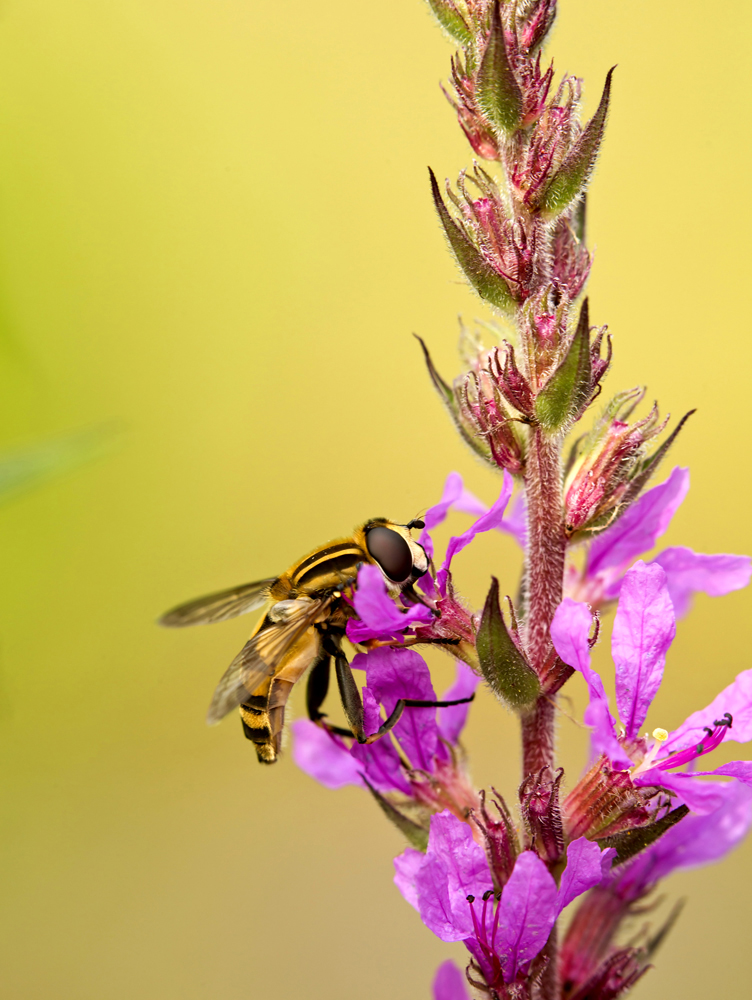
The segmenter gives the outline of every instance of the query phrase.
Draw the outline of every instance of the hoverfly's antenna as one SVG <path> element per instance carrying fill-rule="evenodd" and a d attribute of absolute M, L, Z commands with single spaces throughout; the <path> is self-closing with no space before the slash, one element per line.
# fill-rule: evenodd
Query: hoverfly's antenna
<path fill-rule="evenodd" d="M 417 529 L 421 529 L 425 528 L 425 523 L 422 519 L 418 518 L 419 519 L 414 519 L 409 522 L 405 526 L 407 530 Z"/>

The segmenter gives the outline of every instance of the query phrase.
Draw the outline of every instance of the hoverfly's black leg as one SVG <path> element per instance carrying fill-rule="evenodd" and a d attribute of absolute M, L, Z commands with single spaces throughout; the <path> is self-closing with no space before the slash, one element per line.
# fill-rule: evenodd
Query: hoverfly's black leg
<path fill-rule="evenodd" d="M 329 652 L 323 651 L 311 668 L 308 678 L 306 696 L 308 716 L 313 722 L 317 723 L 326 716 L 321 712 L 321 708 L 326 698 L 329 687 L 331 658 Z"/>
<path fill-rule="evenodd" d="M 430 707 L 443 708 L 472 702 L 475 698 L 474 692 L 471 696 L 459 699 L 444 701 L 421 700 L 411 699 L 405 699 L 404 702 L 405 707 Z"/>
<path fill-rule="evenodd" d="M 349 663 L 339 643 L 339 637 L 328 635 L 324 637 L 324 649 L 333 656 L 339 691 L 344 711 L 351 730 L 347 735 L 354 735 L 360 744 L 369 744 L 374 742 L 391 729 L 399 719 L 404 708 L 404 702 L 399 700 L 390 716 L 379 728 L 375 734 L 367 735 L 364 728 L 364 711 L 361 695 L 352 673 Z"/>

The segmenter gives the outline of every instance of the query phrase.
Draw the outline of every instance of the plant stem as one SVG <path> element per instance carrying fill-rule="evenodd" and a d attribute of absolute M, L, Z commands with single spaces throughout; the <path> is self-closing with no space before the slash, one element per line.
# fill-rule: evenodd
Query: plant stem
<path fill-rule="evenodd" d="M 563 519 L 561 445 L 559 437 L 548 436 L 538 427 L 532 432 L 525 476 L 525 482 L 528 511 L 528 542 L 526 572 L 527 607 L 526 612 L 526 649 L 531 665 L 540 675 L 550 648 L 550 624 L 562 597 L 566 542 Z M 554 766 L 554 707 L 550 699 L 542 696 L 534 708 L 522 721 L 523 761 L 523 775 L 536 772 L 546 765 Z"/>

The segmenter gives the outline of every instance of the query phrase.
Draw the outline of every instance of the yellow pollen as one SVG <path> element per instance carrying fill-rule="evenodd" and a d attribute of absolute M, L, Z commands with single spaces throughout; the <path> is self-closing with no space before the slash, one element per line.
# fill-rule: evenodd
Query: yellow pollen
<path fill-rule="evenodd" d="M 654 739 L 660 742 L 664 742 L 668 738 L 669 734 L 665 729 L 660 728 L 656 728 L 652 734 Z"/>

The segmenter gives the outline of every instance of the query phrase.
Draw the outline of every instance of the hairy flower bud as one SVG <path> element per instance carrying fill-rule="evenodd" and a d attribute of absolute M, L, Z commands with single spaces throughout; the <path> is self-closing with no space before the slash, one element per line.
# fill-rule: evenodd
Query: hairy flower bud
<path fill-rule="evenodd" d="M 564 774 L 563 768 L 559 768 L 553 776 L 550 767 L 545 767 L 536 774 L 528 774 L 519 789 L 520 807 L 530 842 L 540 856 L 550 863 L 558 862 L 564 852 L 564 839 L 559 800 L 559 787 Z"/>
<path fill-rule="evenodd" d="M 644 468 L 647 444 L 665 428 L 668 419 L 660 421 L 656 404 L 647 417 L 633 424 L 628 424 L 627 419 L 644 396 L 644 390 L 637 389 L 617 395 L 607 407 L 591 433 L 579 447 L 565 482 L 565 520 L 567 533 L 571 536 L 580 531 L 606 527 L 621 508 L 633 481 Z"/>
<path fill-rule="evenodd" d="M 461 414 L 464 423 L 474 428 L 475 435 L 486 443 L 496 465 L 515 474 L 521 472 L 524 466 L 524 443 L 515 427 L 515 423 L 504 404 L 499 386 L 487 369 L 481 369 L 478 373 L 470 372 L 462 378 L 456 390 Z"/>

